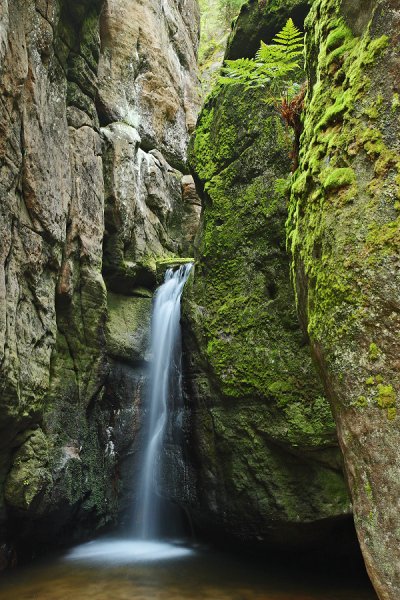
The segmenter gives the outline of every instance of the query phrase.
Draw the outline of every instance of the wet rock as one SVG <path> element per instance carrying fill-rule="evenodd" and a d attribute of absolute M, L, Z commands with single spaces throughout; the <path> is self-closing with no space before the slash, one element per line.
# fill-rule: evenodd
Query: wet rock
<path fill-rule="evenodd" d="M 151 292 L 156 282 L 155 259 L 179 253 L 189 239 L 178 223 L 184 213 L 180 175 L 167 161 L 184 169 L 188 136 L 197 111 L 195 54 L 197 49 L 198 9 L 193 2 L 178 7 L 173 2 L 150 8 L 120 0 L 104 3 L 99 0 L 31 0 L 24 2 L 2 2 L 0 9 L 0 192 L 3 200 L 0 211 L 0 539 L 14 540 L 20 549 L 29 551 L 30 544 L 62 543 L 113 522 L 119 509 L 120 466 L 134 439 L 124 442 L 118 435 L 128 402 L 138 394 L 143 374 L 121 379 L 120 390 L 116 373 L 124 369 L 118 361 L 144 361 Z M 130 332 L 116 330 L 137 326 L 134 316 L 140 314 L 140 329 Z M 179 34 L 173 31 L 175 20 L 179 26 Z"/>
<path fill-rule="evenodd" d="M 149 348 L 150 326 L 152 302 L 151 298 L 134 298 L 127 296 L 119 295 L 109 292 L 108 297 L 108 329 L 107 342 L 108 354 L 115 359 L 130 363 L 134 365 L 143 361 L 148 357 Z"/>

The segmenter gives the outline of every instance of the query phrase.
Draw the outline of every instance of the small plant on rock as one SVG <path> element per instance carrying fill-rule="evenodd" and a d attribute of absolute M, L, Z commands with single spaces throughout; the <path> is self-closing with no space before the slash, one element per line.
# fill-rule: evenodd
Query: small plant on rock
<path fill-rule="evenodd" d="M 305 90 L 303 86 L 298 82 L 304 80 L 305 76 L 304 67 L 304 35 L 294 24 L 292 19 L 289 19 L 283 28 L 275 37 L 272 44 L 265 44 L 263 41 L 254 59 L 243 58 L 235 60 L 227 60 L 222 70 L 220 81 L 223 85 L 230 85 L 241 84 L 248 88 L 264 87 L 266 91 L 265 101 L 275 107 L 287 124 L 295 130 L 296 135 L 300 135 L 301 127 L 300 115 L 302 110 Z"/>

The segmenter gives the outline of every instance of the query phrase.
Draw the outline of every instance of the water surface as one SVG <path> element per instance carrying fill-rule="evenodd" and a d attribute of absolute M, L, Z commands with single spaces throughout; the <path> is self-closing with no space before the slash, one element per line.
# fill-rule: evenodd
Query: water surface
<path fill-rule="evenodd" d="M 78 546 L 62 556 L 39 561 L 29 567 L 21 568 L 2 578 L 0 585 L 0 600 L 378 600 L 367 580 L 360 575 L 341 574 L 333 569 L 330 573 L 321 574 L 317 569 L 296 569 L 279 561 L 273 564 L 270 560 L 258 561 L 203 548 L 195 549 L 179 545 L 137 541 L 105 539 Z"/>

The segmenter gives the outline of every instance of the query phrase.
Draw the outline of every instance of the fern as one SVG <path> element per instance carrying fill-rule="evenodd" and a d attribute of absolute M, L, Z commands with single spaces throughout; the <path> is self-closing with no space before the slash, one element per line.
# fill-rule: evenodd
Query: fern
<path fill-rule="evenodd" d="M 304 39 L 303 33 L 294 25 L 293 20 L 289 19 L 283 28 L 275 37 L 272 44 L 266 44 L 262 41 L 254 59 L 240 59 L 233 61 L 226 61 L 219 81 L 224 85 L 241 84 L 248 88 L 263 87 L 267 89 L 266 101 L 271 104 L 276 104 L 284 101 L 288 103 L 299 91 L 300 87 L 296 82 L 303 70 L 303 61 Z"/>
<path fill-rule="evenodd" d="M 271 79 L 271 75 L 270 72 L 266 66 L 251 59 L 238 59 L 236 60 L 226 60 L 226 65 L 223 70 L 223 75 L 220 79 L 221 82 L 226 85 L 238 84 L 238 83 L 246 85 L 248 87 L 261 87 L 270 83 Z"/>
<path fill-rule="evenodd" d="M 283 28 L 276 36 L 273 40 L 277 45 L 279 45 L 289 52 L 300 51 L 300 54 L 302 54 L 304 45 L 304 37 L 302 32 L 294 25 L 293 21 L 290 17 L 287 22 Z"/>

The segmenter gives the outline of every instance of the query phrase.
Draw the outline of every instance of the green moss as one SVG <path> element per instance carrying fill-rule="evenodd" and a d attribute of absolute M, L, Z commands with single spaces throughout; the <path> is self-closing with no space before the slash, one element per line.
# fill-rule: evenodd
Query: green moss
<path fill-rule="evenodd" d="M 372 500 L 373 496 L 372 488 L 370 483 L 368 480 L 364 487 L 366 495 L 367 495 L 370 500 Z"/>
<path fill-rule="evenodd" d="M 194 278 L 186 290 L 186 309 L 199 344 L 201 357 L 196 359 L 196 364 L 207 365 L 206 371 L 213 388 L 213 416 L 223 439 L 239 429 L 261 446 L 258 456 L 261 464 L 266 461 L 267 452 L 260 438 L 259 430 L 274 439 L 293 448 L 312 448 L 317 452 L 327 443 L 334 444 L 335 426 L 328 402 L 324 397 L 299 325 L 289 275 L 289 258 L 285 248 L 285 222 L 287 214 L 287 188 L 290 181 L 290 152 L 292 141 L 276 112 L 262 101 L 264 91 L 258 90 L 243 94 L 241 89 L 236 86 L 215 90 L 201 114 L 190 152 L 190 161 L 196 176 L 204 184 L 204 210 Z M 224 407 L 224 403 L 232 407 L 231 415 Z M 227 123 L 231 132 L 226 136 Z"/>
<path fill-rule="evenodd" d="M 379 348 L 376 344 L 372 342 L 369 347 L 369 350 L 368 355 L 370 359 L 370 360 L 375 361 L 379 359 L 382 353 L 381 352 Z"/>
<path fill-rule="evenodd" d="M 396 88 L 396 37 L 390 10 L 383 14 L 375 2 L 365 3 L 334 0 L 317 0 L 307 22 L 307 61 L 309 84 L 305 105 L 298 171 L 294 174 L 287 226 L 289 247 L 293 255 L 292 271 L 300 314 L 307 326 L 315 357 L 329 390 L 339 425 L 338 431 L 346 451 L 345 456 L 354 502 L 356 524 L 360 539 L 365 540 L 370 564 L 385 565 L 385 577 L 388 582 L 395 577 L 395 567 L 386 541 L 392 534 L 382 491 L 382 483 L 389 496 L 395 482 L 389 469 L 376 469 L 382 462 L 394 464 L 396 457 L 397 390 L 400 382 L 393 360 L 393 350 L 398 345 L 397 308 L 399 237 L 400 226 L 396 203 L 399 198 L 399 171 L 398 152 L 399 126 L 397 107 L 393 110 L 393 92 Z M 350 168 L 355 177 L 350 185 L 351 203 L 341 197 L 347 189 L 325 187 L 326 172 Z M 373 498 L 375 507 L 368 506 Z"/>
<path fill-rule="evenodd" d="M 351 30 L 343 23 L 340 23 L 340 25 L 332 30 L 327 37 L 325 45 L 326 52 L 343 46 L 344 42 L 352 38 Z"/>
<path fill-rule="evenodd" d="M 286 197 L 290 194 L 291 184 L 291 175 L 286 178 L 276 179 L 275 183 L 274 188 L 275 193 L 279 196 Z"/>
<path fill-rule="evenodd" d="M 181 257 L 171 256 L 171 257 L 156 259 L 156 262 L 157 266 L 164 267 L 164 266 L 171 267 L 189 263 L 194 262 L 194 258 L 192 257 L 187 258 L 185 257 Z"/>
<path fill-rule="evenodd" d="M 363 38 L 356 38 L 339 15 L 333 17 L 332 0 L 320 0 L 316 5 L 322 16 L 317 21 L 311 21 L 316 28 L 316 35 L 309 38 L 308 57 L 313 60 L 315 44 L 319 47 L 317 81 L 307 97 L 303 136 L 300 154 L 300 167 L 293 177 L 292 192 L 288 223 L 288 247 L 292 252 L 295 262 L 300 261 L 306 278 L 313 283 L 308 290 L 308 328 L 312 338 L 319 339 L 348 335 L 357 324 L 361 300 L 359 287 L 353 285 L 350 267 L 376 259 L 378 248 L 391 253 L 398 242 L 398 223 L 378 225 L 354 245 L 348 245 L 358 221 L 356 215 L 360 190 L 365 189 L 364 172 L 360 182 L 357 170 L 352 164 L 361 147 L 375 161 L 374 188 L 371 192 L 377 198 L 381 192 L 380 176 L 390 169 L 394 159 L 392 152 L 387 149 L 381 130 L 370 122 L 365 126 L 359 112 L 363 103 L 370 107 L 382 102 L 381 92 L 375 89 L 370 92 L 370 82 L 365 73 L 366 66 L 374 63 L 389 43 L 386 36 L 371 40 L 367 32 Z M 327 55 L 341 48 L 341 58 L 335 70 L 331 73 Z M 335 241 L 327 236 L 331 223 L 340 222 L 341 232 Z M 344 205 L 348 207 L 347 212 L 341 212 Z M 293 265 L 293 277 L 296 270 Z"/>
<path fill-rule="evenodd" d="M 378 392 L 377 403 L 380 408 L 388 409 L 389 408 L 394 408 L 396 404 L 396 395 L 395 391 L 391 385 L 378 384 L 377 389 Z"/>
<path fill-rule="evenodd" d="M 151 314 L 152 299 L 147 297 L 131 297 L 108 292 L 108 299 L 107 344 L 107 352 L 112 357 L 126 362 L 135 364 L 144 360 L 149 347 L 149 337 Z"/>
<path fill-rule="evenodd" d="M 392 102 L 391 106 L 392 108 L 392 112 L 396 112 L 397 110 L 400 106 L 400 98 L 398 93 L 394 93 L 392 98 Z"/>
<path fill-rule="evenodd" d="M 396 220 L 385 223 L 375 222 L 370 225 L 368 233 L 366 237 L 366 241 L 369 253 L 378 253 L 381 255 L 391 255 L 399 250 L 400 250 L 400 216 Z"/>
<path fill-rule="evenodd" d="M 353 185 L 356 181 L 356 177 L 353 169 L 349 168 L 338 168 L 334 169 L 330 169 L 326 170 L 321 173 L 322 183 L 324 189 L 328 191 L 336 189 L 341 187 Z"/>
<path fill-rule="evenodd" d="M 170 257 L 162 258 L 156 260 L 156 265 L 157 279 L 160 284 L 162 281 L 166 271 L 169 268 L 174 268 L 184 264 L 194 263 L 194 258 L 188 258 L 176 257 L 172 256 Z"/>
<path fill-rule="evenodd" d="M 30 433 L 27 439 L 16 452 L 13 461 L 11 470 L 6 480 L 5 487 L 5 498 L 8 505 L 25 511 L 29 509 L 34 500 L 48 488 L 52 482 L 51 472 L 49 466 L 49 445 L 48 440 L 41 429 L 36 429 Z"/>

